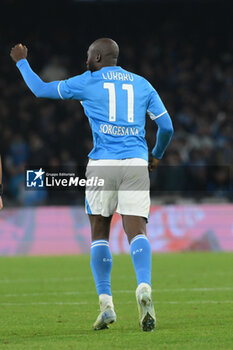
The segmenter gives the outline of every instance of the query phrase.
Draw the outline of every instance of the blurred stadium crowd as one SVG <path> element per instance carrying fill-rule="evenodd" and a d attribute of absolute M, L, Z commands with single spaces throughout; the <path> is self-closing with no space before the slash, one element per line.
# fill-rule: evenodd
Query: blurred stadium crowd
<path fill-rule="evenodd" d="M 229 185 L 229 165 L 233 163 L 233 135 L 232 131 L 233 111 L 233 42 L 229 36 L 224 35 L 232 25 L 226 21 L 223 28 L 218 32 L 213 18 L 206 27 L 206 16 L 202 13 L 197 26 L 187 8 L 176 17 L 162 9 L 162 15 L 155 24 L 152 15 L 144 13 L 139 6 L 133 10 L 138 12 L 144 27 L 132 22 L 133 28 L 123 21 L 121 26 L 114 30 L 117 19 L 94 28 L 90 29 L 86 23 L 79 24 L 80 36 L 74 22 L 67 20 L 57 27 L 57 18 L 44 19 L 45 25 L 38 30 L 33 27 L 29 30 L 25 23 L 15 37 L 12 28 L 6 29 L 0 56 L 0 128 L 1 132 L 0 147 L 3 160 L 5 195 L 12 204 L 52 203 L 52 199 L 43 191 L 34 195 L 25 194 L 24 188 L 25 174 L 25 167 L 29 168 L 34 165 L 47 166 L 58 166 L 62 169 L 86 164 L 88 153 L 92 147 L 92 138 L 87 118 L 84 115 L 81 105 L 76 101 L 57 101 L 36 99 L 25 85 L 9 56 L 10 46 L 22 41 L 29 49 L 29 61 L 32 67 L 45 81 L 62 80 L 85 71 L 86 52 L 90 43 L 99 36 L 112 36 L 120 45 L 120 58 L 119 65 L 148 79 L 159 93 L 173 120 L 175 132 L 173 139 L 161 163 L 168 168 L 152 175 L 152 187 L 166 191 L 177 187 L 181 194 L 185 195 L 185 169 L 191 166 L 191 189 L 210 189 L 215 196 L 225 196 L 232 199 L 232 191 L 228 191 Z M 155 143 L 156 125 L 147 117 L 147 140 L 150 150 Z M 101 6 L 89 18 L 90 24 L 95 15 L 100 15 Z M 108 9 L 107 16 L 114 10 Z M 79 20 L 83 16 L 79 12 Z M 74 6 L 74 12 L 79 10 Z"/>

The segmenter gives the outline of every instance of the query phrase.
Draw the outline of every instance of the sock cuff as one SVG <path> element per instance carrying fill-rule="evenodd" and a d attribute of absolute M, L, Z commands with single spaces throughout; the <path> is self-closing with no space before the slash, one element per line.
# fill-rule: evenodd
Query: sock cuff
<path fill-rule="evenodd" d="M 141 234 L 136 235 L 131 241 L 130 244 L 131 246 L 133 242 L 134 243 L 136 240 L 140 239 L 144 239 L 148 240 L 146 236 L 147 235 Z"/>
<path fill-rule="evenodd" d="M 91 243 L 91 248 L 93 248 L 97 246 L 105 246 L 109 247 L 109 242 L 106 240 L 96 240 Z"/>

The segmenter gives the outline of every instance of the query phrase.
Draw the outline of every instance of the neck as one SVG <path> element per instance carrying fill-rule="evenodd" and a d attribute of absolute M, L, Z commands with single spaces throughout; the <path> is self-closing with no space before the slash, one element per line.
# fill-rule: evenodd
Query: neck
<path fill-rule="evenodd" d="M 115 60 L 102 60 L 101 64 L 100 62 L 100 66 L 99 70 L 100 69 L 104 67 L 116 66 L 117 64 L 117 60 L 113 59 Z"/>
<path fill-rule="evenodd" d="M 99 65 L 94 68 L 96 69 L 91 70 L 92 72 L 97 71 L 105 67 L 115 67 L 117 65 L 117 61 L 114 62 L 110 61 L 101 61 L 103 62 L 99 63 Z"/>

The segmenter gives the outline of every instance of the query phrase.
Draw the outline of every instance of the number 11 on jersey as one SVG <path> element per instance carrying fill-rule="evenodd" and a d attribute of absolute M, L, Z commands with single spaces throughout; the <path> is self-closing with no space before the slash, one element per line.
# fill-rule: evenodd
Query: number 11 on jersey
<path fill-rule="evenodd" d="M 103 89 L 108 89 L 109 93 L 109 121 L 116 121 L 116 99 L 115 84 L 113 83 L 109 83 L 105 82 L 103 86 L 105 88 Z M 127 118 L 128 122 L 134 122 L 134 94 L 133 85 L 131 84 L 122 84 L 122 89 L 127 91 Z"/>

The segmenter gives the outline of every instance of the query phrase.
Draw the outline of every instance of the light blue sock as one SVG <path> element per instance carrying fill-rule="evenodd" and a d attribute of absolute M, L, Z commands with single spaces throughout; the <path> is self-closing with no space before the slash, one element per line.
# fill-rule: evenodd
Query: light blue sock
<path fill-rule="evenodd" d="M 146 236 L 142 234 L 139 234 L 133 238 L 130 244 L 130 248 L 131 256 L 136 274 L 138 286 L 141 283 L 146 283 L 150 285 L 151 285 L 151 247 L 149 242 Z"/>
<path fill-rule="evenodd" d="M 112 258 L 111 253 L 109 247 L 109 242 L 105 240 L 94 240 L 91 245 L 91 266 L 94 279 L 98 295 L 102 294 L 106 294 L 111 295 L 111 276 L 112 262 Z"/>

